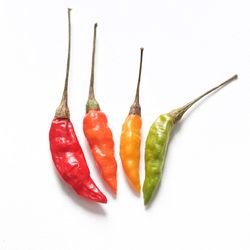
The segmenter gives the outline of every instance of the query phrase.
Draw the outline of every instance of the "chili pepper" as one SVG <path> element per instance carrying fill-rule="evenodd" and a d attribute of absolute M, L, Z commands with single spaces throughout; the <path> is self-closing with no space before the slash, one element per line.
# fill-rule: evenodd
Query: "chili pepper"
<path fill-rule="evenodd" d="M 186 111 L 198 101 L 210 93 L 218 89 L 223 87 L 227 84 L 236 79 L 237 79 L 237 74 L 217 86 L 213 88 L 197 98 L 183 106 L 181 108 L 175 109 L 168 113 L 160 115 L 151 126 L 151 127 L 147 136 L 145 150 L 145 178 L 143 187 L 144 199 L 145 206 L 150 200 L 154 194 L 160 182 L 163 170 L 164 163 L 166 156 L 167 148 L 169 140 L 170 135 L 175 125 L 182 117 Z"/>
<path fill-rule="evenodd" d="M 109 127 L 107 118 L 105 114 L 101 111 L 98 103 L 95 98 L 94 91 L 94 75 L 95 57 L 96 37 L 96 33 L 97 23 L 94 26 L 93 50 L 92 53 L 92 61 L 91 76 L 89 90 L 89 95 L 86 106 L 86 114 L 83 120 L 83 130 L 88 142 L 94 159 L 101 175 L 103 179 L 113 192 L 116 193 L 117 189 L 117 179 L 116 175 L 117 171 L 117 165 L 114 154 L 114 142 L 112 132 Z"/>
<path fill-rule="evenodd" d="M 68 54 L 66 76 L 64 89 L 62 99 L 60 104 L 57 109 L 55 114 L 55 118 L 53 119 L 49 133 L 50 148 L 53 160 L 57 170 L 60 175 L 64 180 L 67 183 L 75 190 L 77 194 L 84 197 L 97 202 L 106 203 L 107 199 L 104 194 L 100 191 L 91 178 L 89 170 L 83 152 L 79 143 L 72 124 L 70 120 L 70 114 L 67 102 L 68 78 L 69 74 L 70 62 L 71 32 L 70 13 L 71 9 L 68 9 L 69 40 L 68 47 Z"/>
<path fill-rule="evenodd" d="M 140 144 L 141 140 L 140 135 L 140 131 L 142 126 L 141 113 L 141 107 L 139 101 L 139 91 L 141 75 L 142 64 L 143 54 L 143 48 L 141 48 L 140 67 L 139 71 L 139 75 L 135 99 L 130 109 L 129 114 L 124 122 L 122 127 L 122 131 L 120 139 L 120 156 L 122 163 L 123 168 L 126 175 L 132 187 L 136 192 L 140 192 L 140 180 L 139 173 L 140 151 Z"/>

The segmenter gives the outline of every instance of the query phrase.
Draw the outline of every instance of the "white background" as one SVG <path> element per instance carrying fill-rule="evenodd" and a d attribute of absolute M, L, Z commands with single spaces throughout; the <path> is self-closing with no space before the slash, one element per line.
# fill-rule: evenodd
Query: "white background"
<path fill-rule="evenodd" d="M 229 249 L 250 250 L 250 115 L 250 26 L 249 1 L 213 0 L 208 1 L 190 0 L 119 1 L 115 0 L 69 1 L 0 0 L 0 97 L 1 115 L 0 146 L 1 156 L 0 189 L 0 250 L 38 250 L 42 249 L 65 250 L 134 249 L 205 250 Z M 145 47 L 141 87 L 141 100 L 143 124 L 142 137 L 141 180 L 144 180 L 144 142 L 150 126 L 157 116 L 184 104 L 208 89 L 237 73 L 240 78 L 198 104 L 184 116 L 172 136 L 160 189 L 150 207 L 145 210 L 142 198 L 133 193 L 127 183 L 122 170 L 118 152 L 121 127 L 134 98 L 139 64 L 139 50 L 141 46 Z M 77 197 L 73 191 L 59 179 L 52 162 L 49 147 L 48 134 L 51 122 L 61 97 L 64 82 L 67 50 L 67 7 L 72 7 L 72 54 L 69 90 L 69 101 L 72 121 L 88 162 L 93 179 L 106 194 L 109 200 L 107 205 L 98 205 Z M 89 83 L 93 26 L 94 22 L 99 22 L 98 31 L 96 77 L 96 96 L 103 110 L 107 115 L 115 138 L 118 167 L 118 195 L 114 199 L 105 187 L 95 168 L 82 132 L 82 120 L 84 115 Z"/>

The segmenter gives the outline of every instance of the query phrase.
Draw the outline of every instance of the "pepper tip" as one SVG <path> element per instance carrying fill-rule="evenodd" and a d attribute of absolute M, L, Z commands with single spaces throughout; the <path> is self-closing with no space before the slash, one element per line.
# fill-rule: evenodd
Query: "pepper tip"
<path fill-rule="evenodd" d="M 117 180 L 115 179 L 109 179 L 107 180 L 106 181 L 106 182 L 108 186 L 111 190 L 113 193 L 114 194 L 116 195 L 117 191 Z"/>
<path fill-rule="evenodd" d="M 108 201 L 105 195 L 103 198 L 102 196 L 102 200 L 101 198 L 100 203 L 107 204 Z"/>

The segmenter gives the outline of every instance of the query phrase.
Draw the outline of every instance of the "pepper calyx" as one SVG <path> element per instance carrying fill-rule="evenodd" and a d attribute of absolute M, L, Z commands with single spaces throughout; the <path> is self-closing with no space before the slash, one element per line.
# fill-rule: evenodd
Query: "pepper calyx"
<path fill-rule="evenodd" d="M 139 103 L 135 102 L 134 102 L 132 106 L 130 107 L 129 116 L 130 114 L 137 115 L 141 116 L 141 107 Z"/>
<path fill-rule="evenodd" d="M 95 99 L 90 99 L 87 101 L 86 108 L 86 113 L 87 113 L 91 110 L 100 110 L 100 107 L 98 103 Z"/>
<path fill-rule="evenodd" d="M 177 108 L 179 109 L 175 109 L 168 113 L 168 117 L 169 116 L 173 119 L 174 123 L 177 123 L 182 117 L 186 111 L 187 110 L 185 110 L 181 108 Z"/>
<path fill-rule="evenodd" d="M 69 109 L 68 107 L 62 104 L 60 104 L 56 110 L 55 117 L 56 118 L 63 118 L 68 119 L 70 118 L 70 114 Z"/>

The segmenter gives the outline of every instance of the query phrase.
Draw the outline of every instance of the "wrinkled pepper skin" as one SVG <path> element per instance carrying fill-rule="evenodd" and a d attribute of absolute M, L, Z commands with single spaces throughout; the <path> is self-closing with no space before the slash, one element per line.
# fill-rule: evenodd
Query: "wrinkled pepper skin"
<path fill-rule="evenodd" d="M 144 204 L 146 205 L 150 200 L 158 186 L 160 182 L 163 170 L 167 149 L 170 134 L 174 126 L 174 121 L 172 117 L 167 114 L 159 116 L 152 125 L 150 129 L 146 140 L 145 153 L 145 180 L 143 186 Z"/>
<path fill-rule="evenodd" d="M 106 115 L 102 111 L 98 110 L 89 110 L 85 116 L 83 122 L 83 130 L 89 144 L 94 159 L 99 169 L 101 175 L 104 180 L 113 192 L 116 193 L 117 189 L 117 165 L 114 154 L 114 142 L 112 132 L 108 126 L 108 121 Z"/>
<path fill-rule="evenodd" d="M 173 110 L 166 114 L 160 115 L 152 125 L 149 131 L 146 142 L 145 153 L 145 179 L 143 187 L 144 199 L 144 203 L 146 206 L 154 194 L 160 182 L 163 168 L 166 156 L 169 137 L 176 123 L 181 120 L 183 116 L 193 105 L 206 96 L 215 91 L 220 89 L 238 78 L 237 74 L 236 74 L 229 78 L 225 81 L 214 87 L 187 103 L 185 105 Z"/>
<path fill-rule="evenodd" d="M 69 119 L 61 118 L 54 118 L 52 122 L 49 134 L 50 147 L 54 163 L 58 172 L 63 179 L 67 183 L 75 190 L 77 194 L 81 196 L 97 202 L 107 203 L 107 199 L 104 194 L 100 191 L 91 178 L 89 170 L 84 155 L 77 138 L 72 124 Z"/>
<path fill-rule="evenodd" d="M 140 116 L 138 115 L 137 115 L 132 114 L 128 115 L 122 127 L 122 131 L 120 139 L 120 156 L 122 163 L 123 168 L 126 175 L 131 185 L 136 192 L 140 192 L 140 180 L 139 173 L 140 151 L 140 147 L 141 137 L 140 133 L 142 125 L 142 120 Z"/>

